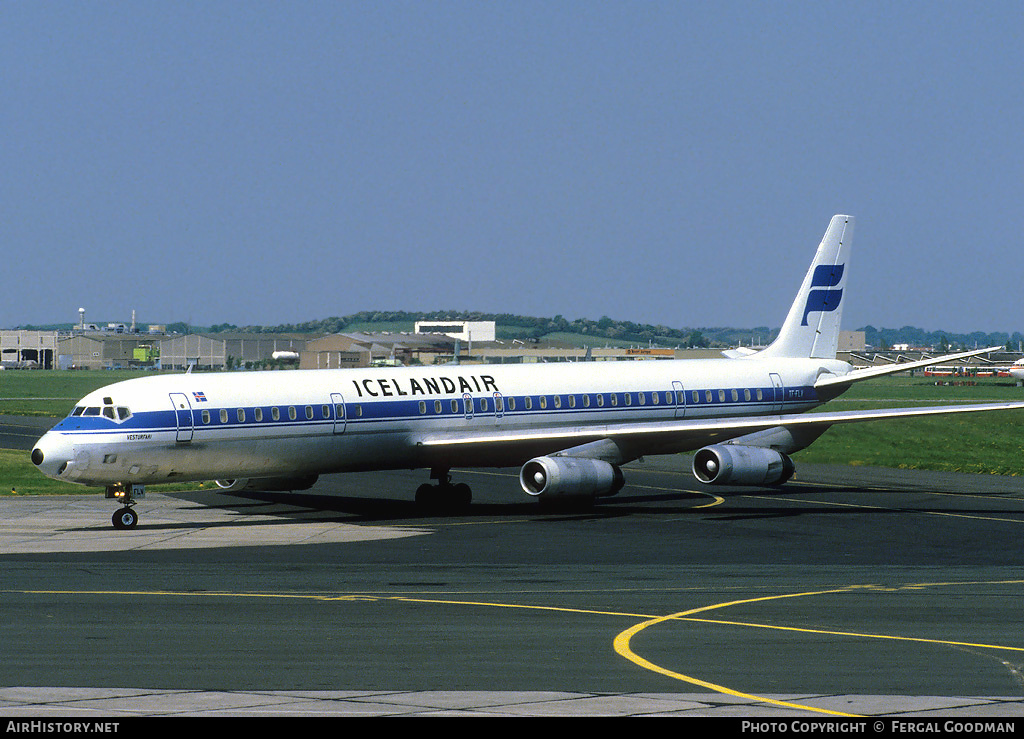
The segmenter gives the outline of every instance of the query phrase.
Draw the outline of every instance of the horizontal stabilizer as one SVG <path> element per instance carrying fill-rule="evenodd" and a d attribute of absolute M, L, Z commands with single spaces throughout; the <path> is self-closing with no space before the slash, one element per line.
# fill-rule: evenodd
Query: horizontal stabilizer
<path fill-rule="evenodd" d="M 997 346 L 960 353 L 947 355 L 915 361 L 854 370 L 844 375 L 838 375 L 826 374 L 819 377 L 814 386 L 817 391 L 826 388 L 841 389 L 854 383 L 877 377 L 962 359 L 1000 350 L 1004 347 Z"/>
<path fill-rule="evenodd" d="M 744 358 L 756 354 L 757 350 L 745 347 L 737 347 L 736 349 L 732 349 L 721 351 L 722 355 L 728 358 Z"/>

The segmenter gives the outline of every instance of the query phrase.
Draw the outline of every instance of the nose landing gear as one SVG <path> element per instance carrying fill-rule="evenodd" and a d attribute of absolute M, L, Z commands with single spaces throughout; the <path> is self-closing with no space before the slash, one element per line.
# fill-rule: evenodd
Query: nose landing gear
<path fill-rule="evenodd" d="M 125 505 L 112 515 L 112 524 L 115 529 L 126 530 L 134 528 L 138 522 L 138 515 L 133 508 L 138 499 L 145 497 L 145 485 L 119 483 L 106 488 L 105 497 L 118 500 Z"/>

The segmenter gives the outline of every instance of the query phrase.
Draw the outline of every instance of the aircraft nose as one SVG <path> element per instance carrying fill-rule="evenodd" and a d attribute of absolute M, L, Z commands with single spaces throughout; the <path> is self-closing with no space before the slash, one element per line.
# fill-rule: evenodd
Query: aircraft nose
<path fill-rule="evenodd" d="M 45 476 L 58 479 L 66 469 L 69 462 L 73 460 L 73 448 L 58 434 L 49 432 L 38 440 L 31 453 L 31 460 Z"/>

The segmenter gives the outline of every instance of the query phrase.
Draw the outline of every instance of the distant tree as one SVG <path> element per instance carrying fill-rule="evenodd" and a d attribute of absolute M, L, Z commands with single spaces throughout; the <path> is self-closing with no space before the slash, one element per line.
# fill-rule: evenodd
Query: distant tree
<path fill-rule="evenodd" d="M 697 330 L 693 330 L 686 336 L 685 343 L 692 348 L 707 348 L 711 343 L 706 339 L 701 331 Z"/>

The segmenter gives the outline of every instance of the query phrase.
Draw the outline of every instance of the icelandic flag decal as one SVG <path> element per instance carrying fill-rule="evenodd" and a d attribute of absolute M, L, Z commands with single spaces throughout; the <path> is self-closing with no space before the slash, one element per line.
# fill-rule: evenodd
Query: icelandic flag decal
<path fill-rule="evenodd" d="M 194 399 L 198 402 L 208 402 L 204 392 L 193 392 Z"/>

